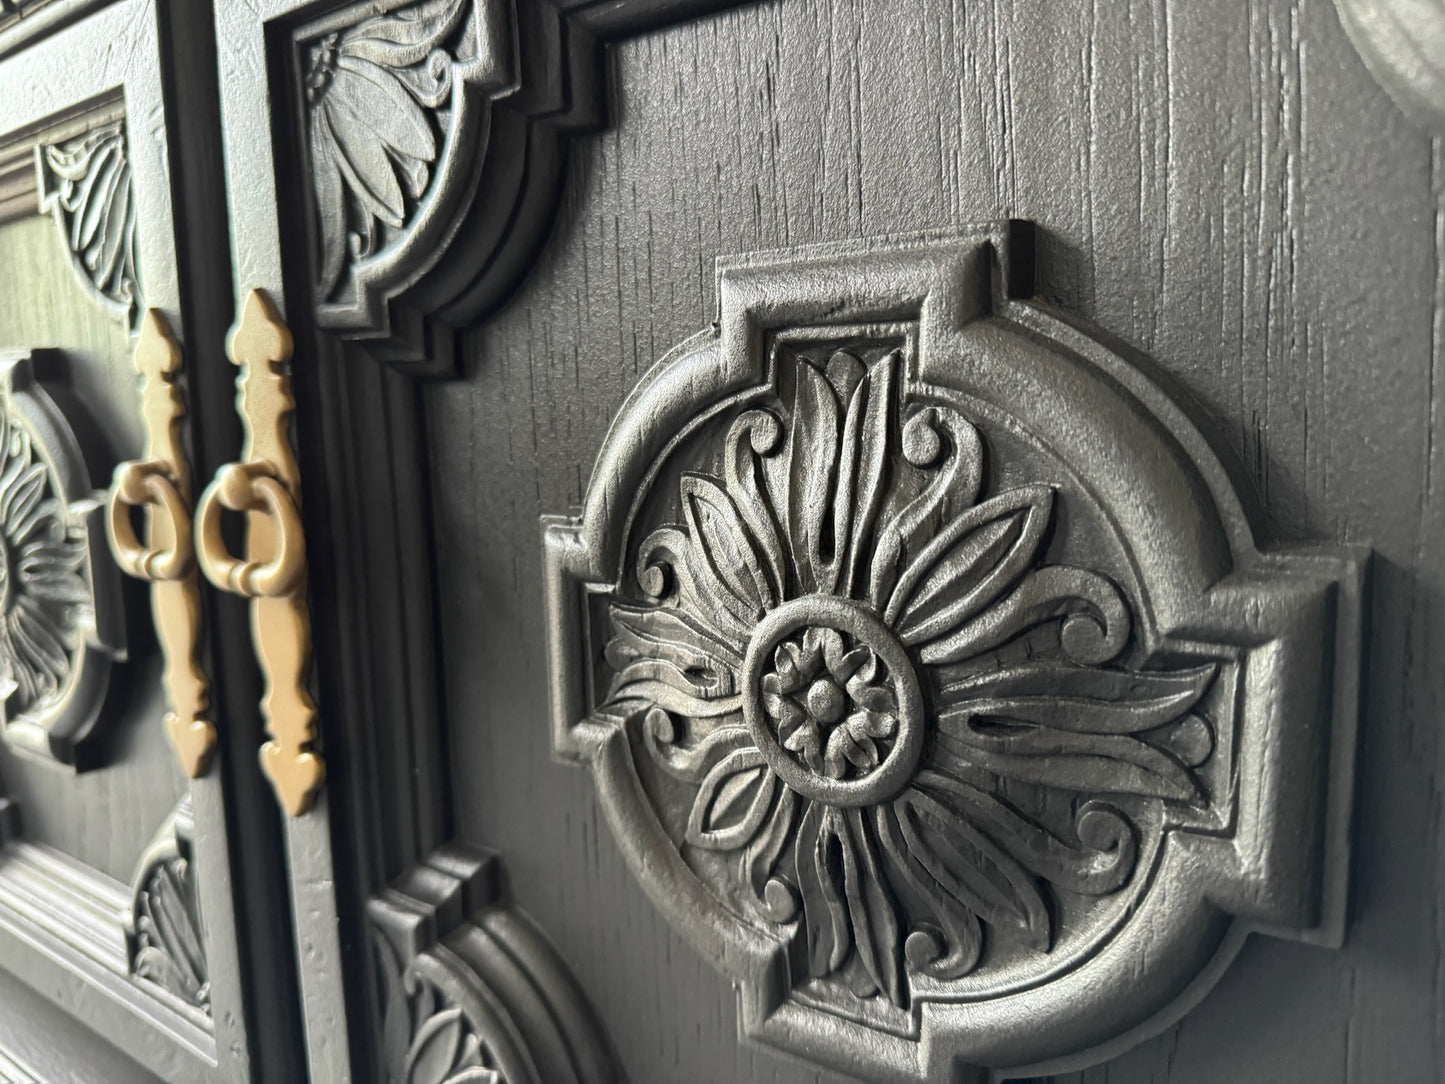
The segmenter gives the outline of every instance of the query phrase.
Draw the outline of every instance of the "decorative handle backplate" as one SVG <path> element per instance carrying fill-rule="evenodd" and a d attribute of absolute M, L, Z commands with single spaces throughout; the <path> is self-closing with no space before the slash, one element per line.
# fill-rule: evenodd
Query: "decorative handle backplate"
<path fill-rule="evenodd" d="M 158 310 L 146 311 L 133 361 L 143 379 L 142 412 L 146 433 L 144 459 L 119 464 L 108 503 L 107 534 L 116 562 L 129 575 L 150 582 L 155 626 L 165 655 L 164 685 L 172 707 L 165 719 L 167 733 L 188 776 L 195 778 L 205 774 L 217 737 L 213 724 L 205 718 L 209 704 L 208 683 L 196 660 L 200 615 L 190 510 L 190 475 L 180 444 L 180 426 L 186 408 L 175 382 L 184 360 L 166 320 Z M 132 516 L 136 509 L 144 509 L 147 541 L 139 541 Z"/>
<path fill-rule="evenodd" d="M 291 335 L 265 294 L 255 289 L 248 294 L 228 344 L 229 358 L 239 367 L 237 408 L 246 430 L 241 462 L 224 465 L 200 497 L 196 526 L 197 552 L 204 575 L 219 588 L 252 599 L 253 640 L 268 685 L 261 704 L 270 738 L 260 750 L 260 762 L 288 815 L 302 815 L 310 808 L 326 774 L 321 757 L 310 748 L 315 739 L 315 708 L 306 686 L 310 652 L 309 617 L 306 605 L 305 544 L 299 509 L 300 477 L 288 435 L 288 422 L 295 405 L 288 375 L 282 367 L 293 351 Z M 229 552 L 222 535 L 222 509 L 247 515 L 246 554 L 240 558 Z"/>

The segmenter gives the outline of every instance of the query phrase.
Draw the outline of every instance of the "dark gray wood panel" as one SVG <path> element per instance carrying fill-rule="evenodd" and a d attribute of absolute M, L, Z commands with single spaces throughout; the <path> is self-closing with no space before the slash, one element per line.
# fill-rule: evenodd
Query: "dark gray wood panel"
<path fill-rule="evenodd" d="M 658 917 L 624 867 L 584 774 L 550 761 L 536 515 L 578 502 L 606 426 L 642 370 L 714 315 L 712 262 L 717 255 L 1022 216 L 1042 229 L 1041 293 L 1154 358 L 1259 499 L 1262 543 L 1311 539 L 1368 542 L 1379 550 L 1361 753 L 1354 919 L 1345 951 L 1253 942 L 1205 1002 L 1177 1027 L 1107 1067 L 1063 1079 L 1151 1081 L 1427 1080 L 1443 1060 L 1438 973 L 1445 842 L 1438 791 L 1440 675 L 1434 663 L 1445 629 L 1436 378 L 1445 357 L 1445 153 L 1407 123 L 1364 70 L 1326 0 L 1273 1 L 1226 14 L 1183 2 L 965 5 L 934 0 L 889 4 L 774 0 L 629 41 L 614 51 L 612 130 L 578 145 L 557 232 L 523 291 L 468 344 L 467 380 L 428 391 L 456 828 L 504 853 L 517 894 L 552 935 L 597 1004 L 634 1081 L 796 1081 L 833 1079 L 737 1042 L 733 993 Z"/>

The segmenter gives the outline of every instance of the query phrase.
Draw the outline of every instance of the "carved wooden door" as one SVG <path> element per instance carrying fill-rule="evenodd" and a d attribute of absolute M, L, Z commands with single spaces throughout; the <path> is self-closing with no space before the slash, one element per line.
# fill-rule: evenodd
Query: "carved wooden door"
<path fill-rule="evenodd" d="M 3 825 L 0 838 L 0 1078 L 16 1081 L 280 1081 L 303 1075 L 279 815 L 256 765 L 258 685 L 244 610 L 200 586 L 190 523 L 196 493 L 217 464 L 234 456 L 239 438 L 222 341 L 231 318 L 217 134 L 214 52 L 208 11 L 190 3 L 25 1 L 0 5 L 0 548 Z"/>

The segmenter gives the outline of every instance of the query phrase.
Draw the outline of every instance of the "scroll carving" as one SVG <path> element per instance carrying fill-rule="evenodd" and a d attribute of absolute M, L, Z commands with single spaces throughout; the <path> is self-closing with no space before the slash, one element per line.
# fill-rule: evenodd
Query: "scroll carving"
<path fill-rule="evenodd" d="M 619 1079 L 610 1046 L 561 959 L 532 922 L 500 897 L 496 859 L 488 853 L 461 845 L 447 845 L 369 902 L 367 910 L 376 957 L 382 1008 L 378 1033 L 386 1079 L 397 1084 L 608 1084 Z"/>
<path fill-rule="evenodd" d="M 124 119 L 116 119 L 56 145 L 39 144 L 36 149 L 41 211 L 52 214 L 71 255 L 76 274 L 99 301 L 130 318 L 140 302 L 135 260 L 136 238 L 135 204 Z"/>
<path fill-rule="evenodd" d="M 185 1005 L 209 1015 L 209 976 L 204 949 L 204 934 L 192 871 L 192 851 L 193 822 L 188 798 L 182 801 L 141 858 L 133 884 L 133 898 L 129 930 L 132 975 Z"/>
<path fill-rule="evenodd" d="M 67 419 L 35 379 L 31 355 L 0 356 L 0 530 L 4 543 L 0 557 L 0 695 L 4 696 L 3 725 L 5 738 L 18 748 L 74 766 L 97 719 L 108 687 L 111 661 L 124 655 L 116 573 L 105 547 L 98 545 L 104 494 L 91 489 L 88 469 Z"/>
<path fill-rule="evenodd" d="M 1162 396 L 1100 344 L 1013 296 L 1030 260 L 1023 226 L 955 240 L 868 245 L 737 262 L 720 269 L 720 331 L 687 342 L 646 376 L 608 435 L 580 517 L 545 526 L 557 749 L 590 762 L 625 853 L 657 903 L 741 984 L 747 1031 L 839 1068 L 941 1080 L 961 1064 L 1000 1070 L 1071 1057 L 1180 1008 L 1169 994 L 1236 945 L 1230 923 L 1328 940 L 1339 935 L 1340 819 L 1318 812 L 1348 802 L 1350 696 L 1357 663 L 1359 556 L 1347 553 L 1259 554 L 1209 449 Z M 1264 778 L 1272 807 L 1256 814 L 1246 780 Z M 1335 863 L 1300 879 L 1295 871 L 1322 847 Z M 1328 796 L 1310 789 L 1334 772 Z"/>

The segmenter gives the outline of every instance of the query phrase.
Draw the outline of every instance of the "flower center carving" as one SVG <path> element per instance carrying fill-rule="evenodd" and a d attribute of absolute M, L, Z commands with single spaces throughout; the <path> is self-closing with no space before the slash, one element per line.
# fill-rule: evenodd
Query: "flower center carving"
<path fill-rule="evenodd" d="M 898 793 L 914 774 L 923 745 L 922 697 L 913 667 L 898 639 L 866 608 L 832 596 L 810 596 L 780 605 L 756 629 L 743 666 L 743 712 L 757 745 L 775 773 L 796 792 L 830 805 L 845 807 L 871 805 Z"/>

